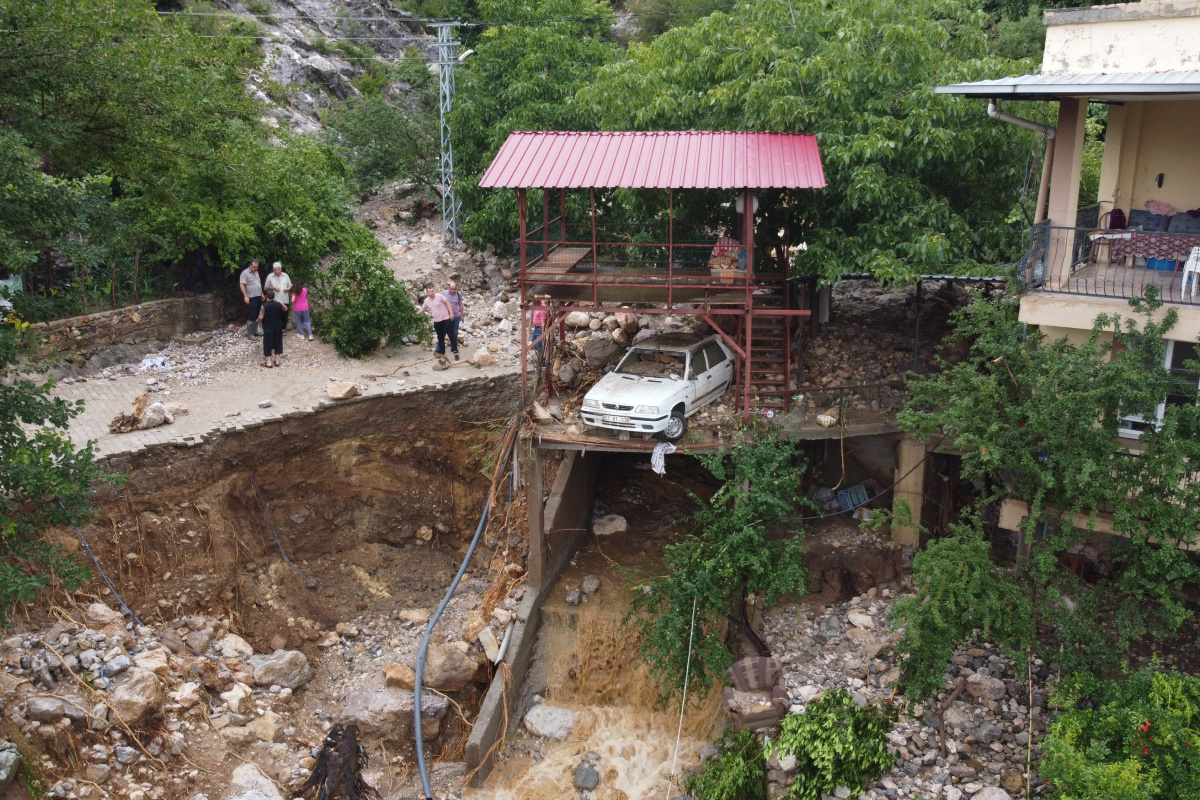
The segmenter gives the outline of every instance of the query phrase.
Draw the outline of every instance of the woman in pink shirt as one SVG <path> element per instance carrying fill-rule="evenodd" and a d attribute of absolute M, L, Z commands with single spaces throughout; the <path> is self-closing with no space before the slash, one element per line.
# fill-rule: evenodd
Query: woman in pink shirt
<path fill-rule="evenodd" d="M 437 339 L 435 355 L 443 358 L 445 354 L 445 339 L 450 332 L 453 318 L 453 311 L 449 300 L 444 296 L 436 293 L 433 284 L 426 284 L 426 297 L 419 312 L 429 314 L 432 318 Z M 459 360 L 459 355 L 456 349 L 453 353 L 455 361 Z"/>
<path fill-rule="evenodd" d="M 303 339 L 307 328 L 307 340 L 314 340 L 307 296 L 307 285 L 300 285 L 299 291 L 293 291 L 293 309 L 298 336 Z"/>
<path fill-rule="evenodd" d="M 540 355 L 542 351 L 542 342 L 539 340 L 541 336 L 548 317 L 548 309 L 544 301 L 539 301 L 532 311 L 531 316 L 532 329 L 530 341 L 534 344 L 535 349 Z"/>

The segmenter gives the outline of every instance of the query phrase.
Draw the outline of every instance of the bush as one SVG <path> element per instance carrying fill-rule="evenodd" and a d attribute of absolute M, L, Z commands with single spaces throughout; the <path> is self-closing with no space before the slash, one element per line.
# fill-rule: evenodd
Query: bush
<path fill-rule="evenodd" d="M 826 693 L 801 714 L 790 714 L 782 720 L 780 736 L 768 746 L 769 754 L 777 756 L 794 755 L 797 761 L 796 778 L 787 796 L 804 800 L 817 800 L 824 794 L 833 794 L 839 785 L 851 788 L 850 799 L 860 796 L 863 778 L 871 778 L 892 767 L 896 759 L 886 750 L 886 736 L 898 717 L 898 708 L 892 705 L 860 707 L 843 688 Z"/>
<path fill-rule="evenodd" d="M 316 280 L 318 308 L 314 310 L 315 323 L 323 338 L 332 342 L 339 353 L 351 357 L 359 357 L 377 348 L 385 336 L 390 339 L 421 333 L 425 328 L 425 318 L 419 314 L 404 288 L 384 265 L 377 247 L 363 247 L 346 252 L 332 263 L 327 273 L 319 275 Z"/>
<path fill-rule="evenodd" d="M 1042 747 L 1044 755 L 1038 773 L 1056 787 L 1060 800 L 1171 800 L 1200 796 L 1200 678 L 1172 671 L 1165 673 L 1146 668 L 1123 680 L 1097 680 L 1084 674 L 1067 677 L 1053 695 L 1053 704 L 1067 708 L 1052 724 Z"/>
<path fill-rule="evenodd" d="M 721 754 L 718 758 L 705 763 L 703 771 L 686 779 L 685 786 L 689 796 L 706 800 L 766 800 L 766 770 L 763 749 L 752 732 L 747 731 L 734 734 L 726 734 L 720 744 Z"/>

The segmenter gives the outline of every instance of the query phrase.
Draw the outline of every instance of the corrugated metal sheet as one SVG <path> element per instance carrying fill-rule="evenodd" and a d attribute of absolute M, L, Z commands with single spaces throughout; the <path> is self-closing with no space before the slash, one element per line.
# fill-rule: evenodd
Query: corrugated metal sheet
<path fill-rule="evenodd" d="M 1049 99 L 1072 96 L 1105 98 L 1136 97 L 1144 99 L 1149 95 L 1163 95 L 1177 100 L 1179 95 L 1200 94 L 1200 71 L 1165 71 L 1146 73 L 1058 75 L 1054 74 L 1038 74 L 933 87 L 935 93 L 991 98 L 1034 99 Z"/>
<path fill-rule="evenodd" d="M 600 188 L 604 187 L 689 189 L 696 188 L 818 188 L 826 185 L 816 139 L 813 135 L 740 132 L 673 131 L 669 132 L 515 132 L 509 135 L 481 180 L 481 188 Z"/>

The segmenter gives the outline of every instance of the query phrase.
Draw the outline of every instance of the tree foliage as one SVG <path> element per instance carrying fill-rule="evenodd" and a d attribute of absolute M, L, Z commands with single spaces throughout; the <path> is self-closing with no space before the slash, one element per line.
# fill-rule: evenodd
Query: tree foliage
<path fill-rule="evenodd" d="M 631 45 L 627 58 L 601 70 L 595 81 L 580 93 L 580 99 L 606 130 L 751 130 L 816 134 L 829 186 L 823 190 L 763 191 L 757 236 L 760 245 L 770 245 L 783 229 L 789 242 L 809 245 L 797 261 L 797 269 L 830 277 L 868 271 L 885 280 L 908 279 L 919 273 L 967 272 L 1014 256 L 1020 232 L 1006 222 L 1026 173 L 1030 136 L 993 123 L 972 100 L 932 93 L 932 85 L 1024 72 L 1028 64 L 989 57 L 984 29 L 988 18 L 964 0 L 770 0 L 712 14 L 689 27 L 670 30 L 647 45 Z M 681 217 L 712 215 L 708 198 L 696 198 L 694 209 L 681 192 Z"/>
<path fill-rule="evenodd" d="M 886 736 L 898 718 L 898 708 L 890 704 L 859 706 L 845 689 L 838 688 L 825 693 L 800 714 L 790 714 L 783 718 L 779 736 L 768 745 L 768 753 L 777 756 L 794 755 L 797 762 L 794 781 L 787 796 L 801 800 L 817 800 L 843 786 L 850 788 L 850 799 L 861 795 L 864 778 L 870 779 L 893 766 L 896 758 L 887 751 Z"/>
<path fill-rule="evenodd" d="M 1068 678 L 1057 688 L 1051 700 L 1065 710 L 1052 722 L 1047 739 L 1041 745 L 1044 755 L 1038 774 L 1054 785 L 1061 800 L 1165 800 L 1200 797 L 1200 679 L 1174 671 L 1165 672 L 1145 668 L 1121 680 L 1100 681 L 1082 674 Z"/>
<path fill-rule="evenodd" d="M 593 112 L 576 98 L 576 92 L 592 80 L 598 67 L 614 60 L 619 52 L 608 39 L 613 16 L 604 0 L 485 0 L 478 5 L 482 20 L 526 21 L 586 18 L 587 22 L 550 22 L 538 25 L 500 25 L 485 29 L 474 45 L 475 53 L 456 73 L 456 99 L 451 117 L 456 163 L 456 191 L 467 213 L 463 232 L 475 245 L 506 245 L 518 229 L 517 205 L 511 192 L 479 189 L 478 181 L 509 133 L 520 130 L 594 130 L 598 122 Z"/>
<path fill-rule="evenodd" d="M 0 620 L 7 624 L 9 612 L 15 603 L 32 603 L 41 591 L 54 585 L 73 592 L 89 577 L 88 570 L 41 536 L 49 527 L 81 524 L 92 517 L 91 494 L 93 485 L 113 479 L 94 464 L 94 442 L 77 450 L 66 433 L 70 420 L 81 413 L 83 402 L 52 397 L 53 379 L 39 380 L 25 366 L 37 350 L 27 323 L 11 315 L 0 323 Z"/>
<path fill-rule="evenodd" d="M 743 731 L 738 733 L 727 733 L 719 743 L 720 753 L 717 758 L 704 762 L 702 771 L 688 777 L 684 784 L 689 796 L 709 800 L 766 800 L 767 794 L 765 753 L 754 732 Z"/>
<path fill-rule="evenodd" d="M 789 530 L 781 539 L 769 535 L 778 522 L 795 510 L 802 469 L 795 466 L 795 447 L 772 436 L 762 436 L 729 452 L 697 457 L 723 484 L 707 503 L 696 497 L 702 508 L 692 517 L 692 530 L 684 533 L 664 549 L 666 575 L 646 580 L 635 589 L 630 619 L 639 626 L 643 639 L 640 656 L 668 695 L 683 692 L 691 639 L 689 695 L 700 700 L 733 660 L 722 639 L 725 618 L 736 611 L 748 593 L 761 593 L 767 606 L 778 602 L 784 594 L 802 595 L 809 575 L 801 559 L 803 533 Z M 692 608 L 695 612 L 695 631 L 692 637 Z"/>
<path fill-rule="evenodd" d="M 1200 413 L 1194 374 L 1181 385 L 1164 366 L 1164 339 L 1175 325 L 1175 311 L 1165 312 L 1152 294 L 1145 300 L 1134 300 L 1131 317 L 1100 316 L 1085 342 L 1053 341 L 1017 321 L 1017 297 L 990 302 L 979 299 L 957 316 L 954 333 L 972 341 L 971 357 L 936 374 L 910 381 L 912 399 L 900 416 L 900 425 L 925 438 L 940 430 L 946 437 L 944 446 L 962 452 L 962 475 L 985 489 L 984 505 L 1012 497 L 1029 504 L 1020 532 L 1029 551 L 1008 578 L 1028 600 L 1021 601 L 995 584 L 1002 573 L 968 527 L 954 530 L 955 543 L 940 546 L 963 557 L 970 572 L 935 553 L 919 562 L 915 577 L 924 594 L 898 608 L 898 620 L 916 631 L 907 635 L 914 646 L 932 629 L 936 648 L 909 652 L 907 680 L 925 691 L 939 682 L 945 662 L 933 654 L 964 634 L 970 622 L 991 624 L 1013 650 L 1024 640 L 1033 647 L 1032 631 L 1014 623 L 999 625 L 1005 608 L 1027 614 L 1040 631 L 1035 644 L 1066 669 L 1094 672 L 1119 666 L 1135 643 L 1155 644 L 1175 634 L 1194 614 L 1182 590 L 1200 583 L 1197 561 L 1183 548 L 1196 542 L 1200 516 Z M 1061 566 L 1063 557 L 1086 540 L 1103 512 L 1117 535 L 1105 542 L 1111 569 L 1089 582 Z M 1118 435 L 1124 417 L 1137 414 L 1154 421 L 1157 406 L 1169 395 L 1194 399 L 1167 405 L 1160 424 L 1149 424 L 1134 449 Z M 982 588 L 971 591 L 942 590 L 938 583 L 961 583 L 970 577 Z M 961 614 L 967 622 L 940 629 L 933 615 L 949 619 Z M 989 598 L 982 616 L 970 607 L 982 597 Z"/>

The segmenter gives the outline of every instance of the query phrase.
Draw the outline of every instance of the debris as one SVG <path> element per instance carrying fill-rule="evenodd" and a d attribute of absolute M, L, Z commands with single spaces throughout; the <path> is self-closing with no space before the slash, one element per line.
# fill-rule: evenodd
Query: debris
<path fill-rule="evenodd" d="M 598 536 L 607 536 L 627 531 L 628 525 L 625 517 L 615 514 L 610 514 L 594 519 L 592 526 L 594 534 Z"/>
<path fill-rule="evenodd" d="M 329 397 L 336 400 L 342 400 L 361 395 L 362 391 L 359 385 L 351 382 L 343 381 L 333 381 L 326 385 L 326 390 Z"/>
<path fill-rule="evenodd" d="M 542 704 L 536 706 L 525 715 L 523 722 L 527 730 L 535 735 L 560 741 L 565 740 L 569 735 L 575 723 L 575 715 L 572 711 Z"/>
<path fill-rule="evenodd" d="M 378 792 L 364 780 L 362 770 L 367 763 L 366 751 L 358 742 L 358 727 L 352 723 L 343 727 L 340 723 L 333 726 L 323 744 L 311 773 L 304 783 L 296 789 L 296 793 L 318 800 L 327 800 L 342 793 L 350 800 L 358 800 L 363 797 L 378 797 Z"/>

